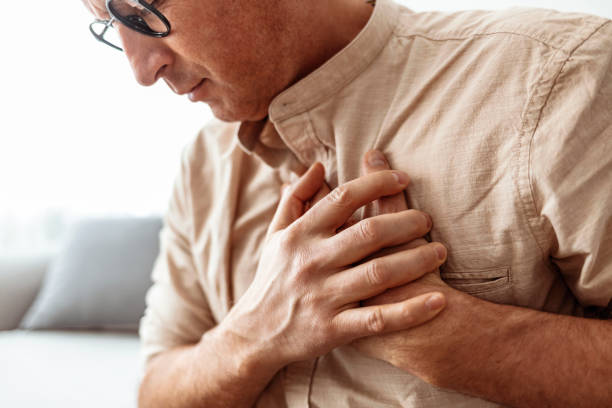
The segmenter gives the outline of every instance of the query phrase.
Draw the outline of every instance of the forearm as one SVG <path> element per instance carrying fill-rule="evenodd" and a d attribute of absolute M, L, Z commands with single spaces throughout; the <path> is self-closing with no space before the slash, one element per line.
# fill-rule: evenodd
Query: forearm
<path fill-rule="evenodd" d="M 258 346 L 246 343 L 221 327 L 218 327 L 206 333 L 198 344 L 179 347 L 160 354 L 150 362 L 140 388 L 139 397 L 139 406 L 143 408 L 156 407 L 172 408 L 205 407 L 213 408 L 220 407 L 251 407 L 271 379 L 277 370 L 264 362 L 264 356 L 255 348 Z"/>
<path fill-rule="evenodd" d="M 612 336 L 612 322 L 557 315 L 517 307 L 498 305 L 473 298 L 463 307 L 469 307 L 470 331 L 448 354 L 450 365 L 436 376 L 438 385 L 515 407 L 608 407 L 612 402 L 612 348 L 609 343 Z"/>

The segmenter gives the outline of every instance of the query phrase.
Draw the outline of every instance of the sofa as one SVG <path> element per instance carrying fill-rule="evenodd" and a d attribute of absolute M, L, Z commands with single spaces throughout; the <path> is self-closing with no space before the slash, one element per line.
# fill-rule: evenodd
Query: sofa
<path fill-rule="evenodd" d="M 138 322 L 144 311 L 146 291 L 151 284 L 150 275 L 159 250 L 158 239 L 161 223 L 160 217 L 82 219 L 69 228 L 59 250 L 54 253 L 34 256 L 12 256 L 0 255 L 0 407 L 136 407 L 138 386 L 142 372 L 142 363 L 139 352 Z"/>

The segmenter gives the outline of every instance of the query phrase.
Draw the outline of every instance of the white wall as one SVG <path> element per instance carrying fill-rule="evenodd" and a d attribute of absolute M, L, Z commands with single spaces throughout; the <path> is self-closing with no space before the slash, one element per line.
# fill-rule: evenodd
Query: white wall
<path fill-rule="evenodd" d="M 66 222 L 79 215 L 118 213 L 142 214 L 159 213 L 165 209 L 182 147 L 211 115 L 206 105 L 196 105 L 169 92 L 163 82 L 151 88 L 143 88 L 136 84 L 123 54 L 95 41 L 87 29 L 92 17 L 79 0 L 27 2 L 12 1 L 5 5 L 3 27 L 0 72 L 0 95 L 2 106 L 0 116 L 0 253 L 15 250 L 26 251 L 53 243 Z"/>

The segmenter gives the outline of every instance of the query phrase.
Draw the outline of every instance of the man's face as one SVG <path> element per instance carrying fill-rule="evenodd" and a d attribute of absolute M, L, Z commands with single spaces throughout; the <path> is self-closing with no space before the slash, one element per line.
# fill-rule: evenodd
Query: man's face
<path fill-rule="evenodd" d="M 172 27 L 170 35 L 164 38 L 154 38 L 143 35 L 129 29 L 119 23 L 115 23 L 123 42 L 123 47 L 138 82 L 143 85 L 151 85 L 162 77 L 174 92 L 189 95 L 190 100 L 208 103 L 217 118 L 228 121 L 259 120 L 266 116 L 270 101 L 291 83 L 295 75 L 286 68 L 292 66 L 282 40 L 283 24 L 282 0 L 158 0 L 155 5 L 169 20 Z M 104 0 L 82 0 L 97 18 L 109 19 Z"/>

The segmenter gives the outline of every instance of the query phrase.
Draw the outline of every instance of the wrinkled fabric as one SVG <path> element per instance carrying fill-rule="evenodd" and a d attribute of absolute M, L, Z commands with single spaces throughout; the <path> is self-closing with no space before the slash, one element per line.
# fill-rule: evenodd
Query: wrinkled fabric
<path fill-rule="evenodd" d="M 268 122 L 239 124 L 215 122 L 203 129 L 185 152 L 160 238 L 162 248 L 153 273 L 154 284 L 147 296 L 147 309 L 140 328 L 145 359 L 178 345 L 198 342 L 203 334 L 222 320 L 253 279 L 268 224 L 279 201 L 280 187 L 317 160 L 325 164 L 327 184 L 333 187 L 358 177 L 362 155 L 374 147 L 384 152 L 393 168 L 405 171 L 412 177 L 406 196 L 410 207 L 430 213 L 434 221 L 431 238 L 446 245 L 450 255 L 441 270 L 443 280 L 457 289 L 488 301 L 583 317 L 585 310 L 604 310 L 612 298 L 612 26 L 607 19 L 588 15 L 519 8 L 493 12 L 415 13 L 388 0 L 379 0 L 368 24 L 351 43 L 320 68 L 276 97 L 270 106 Z M 341 347 L 317 359 L 291 364 L 280 371 L 259 399 L 258 407 L 488 407 L 496 404 L 432 386 L 384 362 L 365 357 L 350 347 Z"/>

